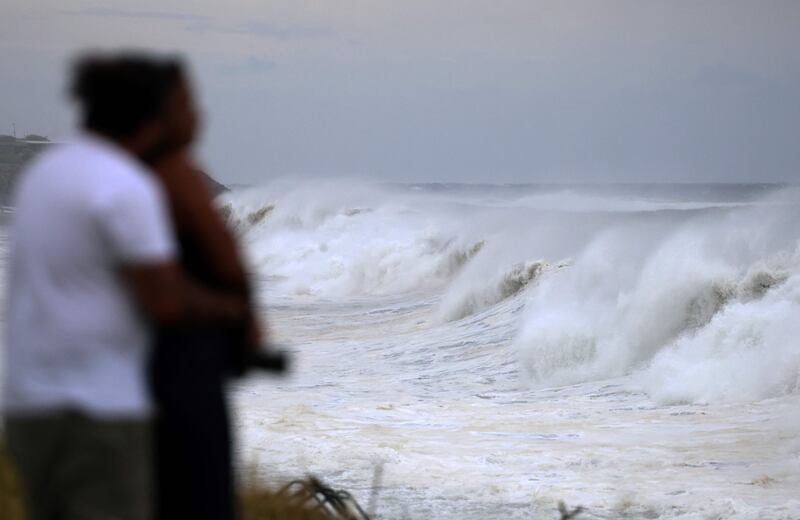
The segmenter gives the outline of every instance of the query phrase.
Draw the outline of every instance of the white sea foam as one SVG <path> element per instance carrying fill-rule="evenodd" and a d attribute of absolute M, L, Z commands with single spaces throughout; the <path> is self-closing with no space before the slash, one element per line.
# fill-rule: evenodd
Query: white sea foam
<path fill-rule="evenodd" d="M 647 370 L 648 390 L 661 399 L 694 400 L 766 397 L 795 388 L 790 384 L 739 385 L 736 392 L 703 391 L 703 383 L 691 382 L 684 393 L 677 388 L 680 378 L 659 378 L 654 371 L 670 357 L 672 372 L 680 351 L 702 352 L 692 343 L 698 341 L 711 350 L 712 329 L 731 312 L 752 313 L 750 328 L 771 328 L 762 307 L 773 305 L 773 293 L 798 271 L 799 209 L 796 192 L 790 190 L 758 200 L 724 202 L 680 201 L 692 210 L 662 212 L 661 206 L 679 207 L 679 203 L 662 202 L 642 213 L 641 198 L 605 197 L 575 195 L 565 192 L 511 198 L 508 209 L 480 204 L 486 197 L 447 191 L 396 193 L 385 187 L 340 182 L 323 184 L 279 184 L 228 196 L 221 202 L 229 219 L 246 243 L 252 265 L 271 280 L 270 290 L 291 297 L 336 299 L 407 294 L 441 295 L 435 311 L 438 322 L 455 321 L 485 310 L 523 291 L 527 298 L 514 342 L 524 371 L 535 388 L 599 380 Z M 786 362 L 785 349 L 762 347 L 762 356 L 783 367 L 785 374 L 773 374 L 778 380 L 791 379 L 795 365 Z M 573 213 L 574 206 L 602 206 L 602 213 Z M 545 212 L 530 200 L 559 201 Z M 725 370 L 708 349 L 709 365 Z M 709 385 L 722 384 L 708 373 Z M 670 390 L 655 387 L 663 379 Z"/>
<path fill-rule="evenodd" d="M 800 337 L 800 275 L 794 274 L 787 281 L 768 291 L 760 298 L 736 298 L 715 315 L 706 326 L 684 334 L 658 353 L 638 378 L 642 388 L 659 402 L 717 402 L 723 400 L 746 401 L 797 393 L 800 389 L 800 349 L 797 342 Z"/>
<path fill-rule="evenodd" d="M 267 281 L 264 295 L 275 340 L 290 344 L 297 360 L 296 376 L 285 383 L 244 383 L 236 394 L 243 458 L 264 461 L 257 469 L 264 478 L 293 477 L 308 471 L 354 491 L 364 501 L 375 464 L 385 465 L 380 510 L 384 518 L 505 518 L 554 517 L 557 500 L 588 506 L 587 518 L 797 518 L 800 512 L 794 491 L 800 483 L 800 424 L 797 413 L 800 402 L 800 198 L 790 190 L 767 198 L 720 195 L 713 186 L 694 199 L 691 186 L 673 196 L 560 192 L 556 197 L 514 188 L 382 187 L 340 184 L 276 184 L 221 199 L 246 248 L 253 269 Z"/>
<path fill-rule="evenodd" d="M 228 203 L 232 221 L 248 244 L 251 262 L 257 269 L 281 280 L 275 288 L 288 294 L 331 298 L 363 295 L 389 294 L 434 288 L 445 282 L 476 248 L 475 243 L 462 240 L 457 223 L 441 219 L 433 222 L 422 210 L 401 200 L 390 200 L 378 189 L 362 189 L 332 184 L 319 188 L 312 197 L 303 187 L 276 195 L 269 188 L 245 195 L 245 202 Z"/>
<path fill-rule="evenodd" d="M 694 217 L 672 228 L 656 230 L 646 225 L 618 227 L 599 235 L 582 251 L 571 268 L 544 281 L 531 295 L 517 342 L 524 364 L 534 384 L 540 387 L 589 381 L 618 376 L 646 367 L 647 389 L 658 399 L 700 401 L 711 399 L 757 399 L 796 391 L 797 361 L 791 354 L 799 348 L 785 329 L 800 320 L 800 309 L 792 304 L 786 278 L 799 273 L 797 247 L 800 229 L 794 225 L 800 215 L 795 205 L 779 205 Z M 739 359 L 740 370 L 761 372 L 737 386 L 732 365 Z M 738 321 L 738 333 L 722 334 L 719 329 L 731 326 L 731 320 Z M 699 368 L 697 356 L 705 356 L 704 368 Z M 753 355 L 761 359 L 758 365 L 749 364 Z M 680 365 L 679 356 L 685 356 L 685 371 Z M 776 371 L 765 377 L 771 367 Z"/>
<path fill-rule="evenodd" d="M 550 266 L 546 261 L 530 261 L 514 264 L 508 268 L 494 272 L 482 272 L 482 268 L 486 263 L 474 263 L 464 270 L 448 289 L 439 307 L 438 313 L 441 320 L 448 321 L 464 318 L 498 303 L 517 294 L 536 281 Z M 475 281 L 481 279 L 481 284 Z"/>

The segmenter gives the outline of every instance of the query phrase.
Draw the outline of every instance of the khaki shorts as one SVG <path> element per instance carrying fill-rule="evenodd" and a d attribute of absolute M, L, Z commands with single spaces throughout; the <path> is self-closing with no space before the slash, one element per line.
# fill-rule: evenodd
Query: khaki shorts
<path fill-rule="evenodd" d="M 29 520 L 151 520 L 151 432 L 149 422 L 141 420 L 98 420 L 75 411 L 64 411 L 32 416 L 6 417 L 5 424 L 6 446 L 19 474 Z"/>

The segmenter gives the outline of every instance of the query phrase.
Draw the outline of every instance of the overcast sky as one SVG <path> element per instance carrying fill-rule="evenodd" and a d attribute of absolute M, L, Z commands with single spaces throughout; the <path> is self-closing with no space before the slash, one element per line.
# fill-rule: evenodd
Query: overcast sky
<path fill-rule="evenodd" d="M 4 0 L 0 6 L 0 133 L 40 133 L 56 138 L 70 134 L 73 116 L 63 94 L 68 59 L 81 49 L 135 46 L 186 55 L 199 87 L 207 125 L 198 151 L 213 175 L 227 182 L 252 183 L 290 175 L 365 176 L 396 181 L 530 182 L 723 181 L 800 181 L 800 1 L 694 1 L 374 0 L 284 1 L 246 0 L 28 1 Z"/>

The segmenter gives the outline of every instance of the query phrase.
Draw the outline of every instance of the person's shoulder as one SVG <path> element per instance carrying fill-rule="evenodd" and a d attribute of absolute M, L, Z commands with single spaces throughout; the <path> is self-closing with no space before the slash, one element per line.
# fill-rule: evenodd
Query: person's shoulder
<path fill-rule="evenodd" d="M 31 176 L 46 177 L 48 183 L 72 185 L 86 184 L 90 187 L 98 181 L 107 181 L 119 176 L 129 176 L 136 167 L 123 151 L 97 138 L 79 134 L 41 154 L 30 164 L 25 173 Z"/>
<path fill-rule="evenodd" d="M 80 156 L 82 167 L 89 171 L 103 173 L 108 176 L 117 175 L 128 176 L 134 174 L 139 167 L 137 160 L 119 146 L 102 138 L 95 136 L 86 135 L 81 137 L 76 141 L 73 149 L 76 156 Z"/>
<path fill-rule="evenodd" d="M 121 203 L 131 203 L 138 199 L 151 199 L 161 197 L 159 188 L 147 166 L 129 153 L 111 142 L 95 136 L 81 136 L 72 144 L 70 149 L 63 159 L 62 180 L 73 188 L 81 190 L 90 207 L 103 210 L 113 210 L 113 205 Z"/>
<path fill-rule="evenodd" d="M 61 189 L 64 180 L 70 178 L 68 174 L 64 175 L 65 171 L 74 161 L 75 148 L 74 143 L 69 142 L 62 144 L 54 144 L 48 149 L 43 151 L 29 161 L 21 171 L 15 184 L 13 195 L 14 205 L 19 205 L 20 201 L 31 195 L 38 198 L 42 192 L 57 191 Z"/>
<path fill-rule="evenodd" d="M 22 171 L 22 176 L 24 177 L 31 173 L 36 172 L 46 173 L 50 171 L 56 171 L 60 170 L 62 166 L 70 161 L 70 157 L 74 155 L 76 148 L 74 142 L 53 144 L 47 149 L 38 154 L 32 159 L 27 164 Z"/>
<path fill-rule="evenodd" d="M 118 201 L 123 199 L 131 201 L 135 199 L 163 199 L 161 186 L 150 172 L 143 165 L 127 164 L 129 165 L 116 164 L 114 173 L 106 178 L 97 188 L 97 194 L 101 199 Z"/>
<path fill-rule="evenodd" d="M 72 150 L 72 155 L 69 159 L 72 166 L 81 170 L 88 178 L 88 182 L 101 191 L 127 189 L 152 189 L 152 176 L 145 164 L 125 150 L 113 143 L 102 138 L 94 136 L 82 136 L 76 141 Z"/>

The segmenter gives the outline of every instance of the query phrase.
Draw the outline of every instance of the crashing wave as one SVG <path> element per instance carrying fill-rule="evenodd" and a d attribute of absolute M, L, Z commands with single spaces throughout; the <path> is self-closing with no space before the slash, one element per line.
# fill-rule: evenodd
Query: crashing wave
<path fill-rule="evenodd" d="M 668 403 L 754 400 L 800 392 L 800 353 L 797 349 L 797 339 L 800 335 L 800 278 L 796 275 L 773 284 L 756 298 L 749 298 L 743 293 L 719 311 L 705 327 L 681 336 L 658 352 L 636 379 L 637 383 L 657 401 Z M 770 273 L 761 273 L 756 279 L 773 281 L 782 279 Z M 752 278 L 742 287 L 752 290 Z M 759 283 L 758 290 L 764 289 Z"/>
<path fill-rule="evenodd" d="M 235 211 L 233 204 L 229 202 L 221 205 L 218 209 L 218 211 L 223 220 L 233 229 L 238 232 L 242 232 L 261 223 L 272 213 L 275 208 L 274 204 L 269 203 L 253 209 L 245 209 L 239 212 Z"/>
<path fill-rule="evenodd" d="M 559 213 L 560 209 L 534 209 L 471 200 L 451 202 L 447 190 L 436 191 L 436 201 L 428 194 L 392 193 L 313 184 L 305 187 L 223 195 L 221 210 L 243 236 L 250 266 L 264 277 L 269 276 L 271 294 L 330 300 L 406 294 L 440 297 L 437 326 L 488 310 L 509 311 L 501 302 L 525 293 L 515 343 L 523 369 L 535 386 L 554 386 L 640 373 L 649 373 L 646 390 L 659 399 L 703 400 L 774 395 L 797 388 L 797 366 L 786 347 L 794 341 L 784 332 L 800 321 L 800 298 L 787 293 L 800 269 L 799 231 L 800 197 L 762 206 L 729 208 L 724 211 L 653 212 L 643 215 L 608 210 L 595 214 Z M 739 375 L 745 383 L 737 387 L 722 370 L 737 372 L 736 357 L 749 360 L 741 367 L 754 367 L 755 376 Z M 540 261 L 512 262 L 532 258 L 575 258 L 562 272 Z M 684 375 L 699 374 L 697 381 Z"/>
<path fill-rule="evenodd" d="M 757 300 L 764 297 L 769 290 L 781 284 L 787 280 L 789 274 L 784 271 L 770 271 L 762 269 L 754 269 L 747 273 L 737 281 L 725 279 L 712 281 L 704 288 L 687 304 L 686 313 L 687 318 L 681 333 L 699 329 L 708 324 L 728 303 L 738 301 L 743 302 Z"/>
<path fill-rule="evenodd" d="M 246 218 L 247 222 L 250 226 L 254 226 L 258 224 L 264 220 L 274 209 L 274 205 L 269 204 L 247 214 Z"/>
<path fill-rule="evenodd" d="M 784 268 L 757 266 L 738 274 L 727 272 L 703 273 L 701 269 L 672 274 L 671 279 L 656 270 L 638 279 L 630 291 L 605 294 L 599 300 L 596 294 L 584 293 L 582 301 L 565 283 L 548 285 L 530 304 L 528 317 L 517 339 L 523 367 L 530 381 L 537 386 L 555 386 L 618 376 L 640 370 L 637 382 L 655 398 L 663 402 L 756 399 L 797 391 L 800 386 L 800 355 L 794 351 L 792 336 L 779 331 L 800 329 L 800 280 Z M 561 290 L 570 302 L 568 307 L 555 306 L 551 291 Z"/>
<path fill-rule="evenodd" d="M 456 274 L 473 258 L 483 249 L 486 242 L 482 240 L 464 248 L 455 248 L 448 254 L 444 258 L 437 272 L 437 276 L 448 277 Z"/>
<path fill-rule="evenodd" d="M 508 270 L 488 279 L 470 280 L 472 283 L 464 285 L 460 290 L 451 290 L 440 305 L 439 310 L 440 321 L 453 321 L 469 316 L 496 304 L 519 293 L 538 278 L 549 266 L 548 262 L 540 261 L 530 261 L 522 263 L 515 264 Z"/>

